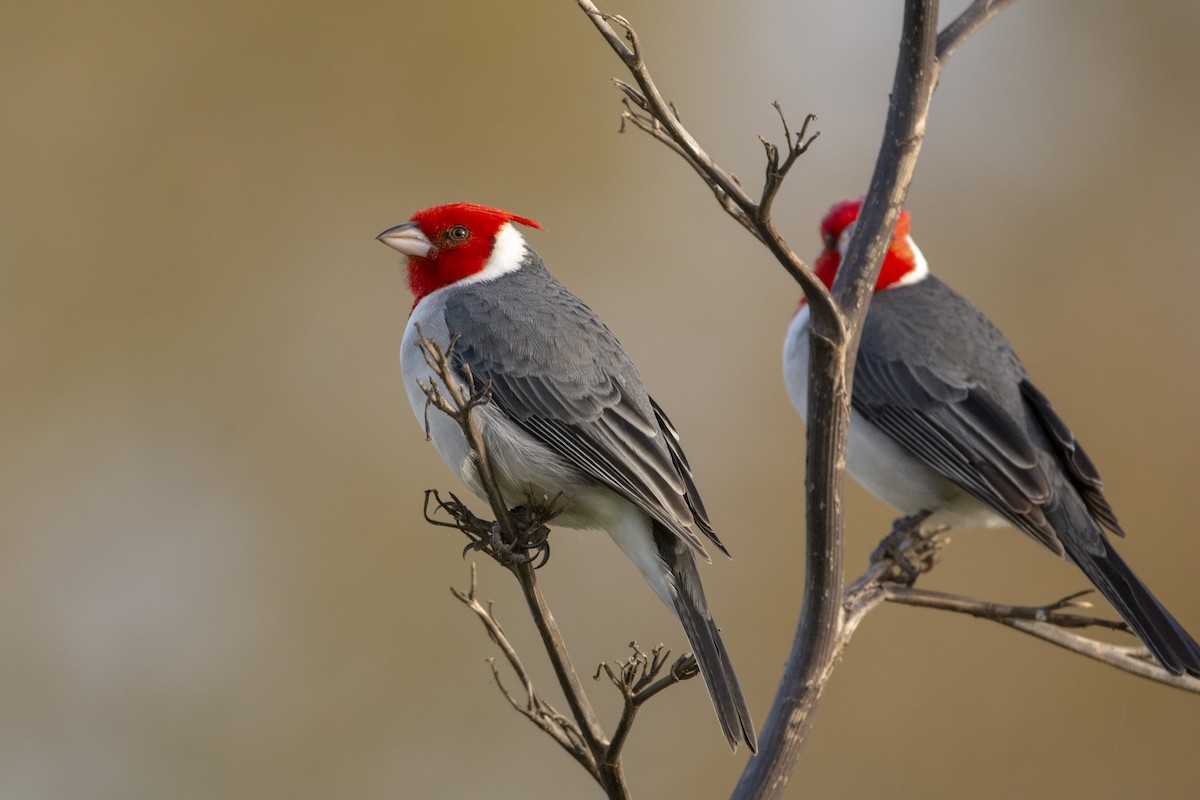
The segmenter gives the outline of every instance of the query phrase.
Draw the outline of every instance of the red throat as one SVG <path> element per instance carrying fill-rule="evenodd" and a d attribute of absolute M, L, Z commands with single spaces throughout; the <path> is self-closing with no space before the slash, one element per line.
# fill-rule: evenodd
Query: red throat
<path fill-rule="evenodd" d="M 814 264 L 814 272 L 827 287 L 831 288 L 840 263 L 841 255 L 839 248 L 840 238 L 847 227 L 856 220 L 861 209 L 862 198 L 840 202 L 834 205 L 821 221 L 820 229 L 824 248 Z M 909 211 L 902 211 L 898 220 L 875 287 L 879 291 L 893 286 L 916 268 L 916 258 L 908 239 L 911 221 Z"/>
<path fill-rule="evenodd" d="M 414 306 L 430 293 L 481 272 L 492 254 L 497 234 L 505 224 L 513 222 L 535 228 L 542 228 L 537 222 L 506 211 L 472 203 L 455 203 L 428 208 L 417 212 L 411 218 L 434 246 L 427 257 L 408 257 L 408 282 L 414 298 Z"/>

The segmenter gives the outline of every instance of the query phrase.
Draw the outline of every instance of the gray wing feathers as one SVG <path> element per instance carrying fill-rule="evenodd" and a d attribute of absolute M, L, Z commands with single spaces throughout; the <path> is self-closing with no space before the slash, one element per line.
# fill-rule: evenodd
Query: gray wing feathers
<path fill-rule="evenodd" d="M 515 423 L 573 466 L 629 499 L 707 558 L 693 524 L 720 546 L 707 521 L 677 440 L 659 409 L 652 403 L 632 362 L 611 332 L 587 306 L 556 281 L 532 253 L 524 268 L 503 278 L 504 286 L 464 285 L 445 312 L 448 331 L 462 335 L 454 353 L 457 363 L 469 366 L 477 381 L 490 383 L 492 401 Z"/>
<path fill-rule="evenodd" d="M 1171 673 L 1200 675 L 1200 647 L 1152 595 L 1106 540 L 1099 526 L 1124 535 L 1113 511 L 1104 495 L 1099 473 L 1077 440 L 1040 391 L 1031 382 L 1003 336 L 973 306 L 932 277 L 922 284 L 880 293 L 868 314 L 857 364 L 852 403 L 859 412 L 946 477 L 989 504 L 1023 530 L 1079 566 L 1159 660 Z"/>
<path fill-rule="evenodd" d="M 866 323 L 856 368 L 852 402 L 855 410 L 926 461 L 930 466 L 1000 512 L 1014 524 L 1060 555 L 1064 548 L 1043 510 L 1054 494 L 1051 475 L 1039 460 L 1039 451 L 1029 428 L 1031 420 L 1018 385 L 1028 378 L 1002 335 L 975 308 L 931 276 L 920 286 L 890 290 L 877 296 Z M 889 305 L 907 306 L 890 310 Z"/>
<path fill-rule="evenodd" d="M 651 397 L 650 401 L 662 430 L 667 432 L 666 441 L 675 467 L 684 482 L 685 496 L 695 522 L 705 534 L 727 557 L 731 554 L 718 538 L 711 524 L 697 488 L 694 482 L 692 470 L 681 445 L 680 437 L 666 414 Z"/>
<path fill-rule="evenodd" d="M 1044 428 L 1061 461 L 1066 468 L 1068 476 L 1094 518 L 1111 532 L 1121 537 L 1125 534 L 1111 506 L 1103 494 L 1103 483 L 1094 464 L 1065 423 L 1053 409 L 1048 399 L 1027 379 L 1021 385 L 1021 391 L 1032 411 Z"/>

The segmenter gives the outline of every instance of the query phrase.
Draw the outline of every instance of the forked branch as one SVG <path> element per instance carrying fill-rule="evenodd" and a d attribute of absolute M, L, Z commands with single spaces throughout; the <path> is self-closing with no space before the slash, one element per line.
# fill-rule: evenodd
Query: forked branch
<path fill-rule="evenodd" d="M 936 564 L 949 540 L 943 536 L 944 528 L 923 528 L 922 519 L 901 518 L 873 554 L 870 567 L 846 589 L 843 602 L 845 616 L 837 648 L 841 653 L 864 617 L 884 602 L 955 612 L 998 623 L 1135 675 L 1183 690 L 1200 693 L 1200 679 L 1189 676 L 1176 676 L 1164 669 L 1140 643 L 1127 646 L 1098 641 L 1081 632 L 1087 629 L 1115 630 L 1134 636 L 1124 622 L 1078 612 L 1091 606 L 1081 598 L 1093 591 L 1085 589 L 1043 606 L 1025 606 L 996 603 L 960 595 L 915 588 L 912 583 Z"/>
<path fill-rule="evenodd" d="M 553 739 L 589 772 L 596 776 L 597 765 L 578 725 L 545 701 L 535 689 L 532 681 L 518 653 L 507 637 L 496 617 L 491 603 L 484 605 L 477 599 L 477 580 L 476 567 L 472 563 L 469 590 L 451 589 L 452 593 L 480 619 L 492 641 L 499 646 L 505 658 L 521 683 L 525 698 L 524 702 L 519 701 L 504 686 L 494 659 L 489 659 L 496 685 L 514 709 L 523 715 Z"/>
<path fill-rule="evenodd" d="M 1132 633 L 1124 622 L 1077 613 L 1073 609 L 1090 607 L 1079 599 L 1093 590 L 1081 591 L 1044 606 L 1017 606 L 990 602 L 962 596 L 904 586 L 885 586 L 883 599 L 893 603 L 950 611 L 992 621 L 1129 673 L 1190 692 L 1200 693 L 1200 678 L 1187 675 L 1174 675 L 1163 668 L 1140 642 L 1132 645 L 1121 645 L 1100 641 L 1076 632 L 1076 629 L 1096 628 L 1121 631 L 1133 637 Z"/>
<path fill-rule="evenodd" d="M 602 662 L 593 678 L 599 679 L 602 671 L 621 693 L 624 700 L 624 707 L 620 721 L 609 748 L 609 758 L 618 757 L 626 741 L 638 709 L 647 701 L 661 691 L 679 682 L 699 676 L 699 667 L 693 655 L 685 654 L 674 661 L 665 675 L 661 675 L 670 654 L 661 643 L 648 653 L 639 648 L 635 642 L 630 642 L 633 653 L 625 660 L 614 665 Z"/>
<path fill-rule="evenodd" d="M 625 96 L 626 108 L 622 118 L 665 144 L 684 159 L 709 187 L 724 210 L 763 243 L 800 285 L 815 310 L 819 308 L 826 314 L 833 310 L 828 291 L 777 230 L 770 215 L 771 204 L 787 171 L 818 135 L 806 136 L 813 118 L 807 118 L 795 139 L 784 119 L 787 156 L 780 165 L 776 151 L 776 169 L 768 168 L 763 191 L 756 200 L 749 194 L 734 175 L 717 164 L 683 125 L 674 107 L 666 101 L 654 81 L 645 62 L 638 34 L 625 18 L 599 11 L 591 0 L 575 0 L 627 68 L 634 80 L 634 85 L 615 78 L 614 83 Z M 775 107 L 783 118 L 781 107 L 776 102 Z M 618 34 L 613 25 L 623 32 Z"/>
<path fill-rule="evenodd" d="M 763 140 L 767 163 L 763 193 L 754 201 L 731 174 L 719 167 L 685 128 L 658 89 L 646 65 L 639 37 L 625 18 L 600 12 L 590 0 L 575 0 L 632 75 L 635 85 L 616 81 L 627 102 L 624 118 L 672 148 L 700 175 L 725 210 L 762 242 L 801 286 L 810 308 L 809 438 L 806 463 L 807 537 L 804 602 L 791 654 L 759 742 L 759 755 L 748 764 L 734 797 L 778 797 L 787 782 L 812 722 L 812 713 L 834 663 L 843 627 L 843 469 L 853 374 L 859 332 L 878 270 L 909 187 L 922 143 L 929 106 L 941 63 L 991 16 L 1000 4 L 976 2 L 948 27 L 937 50 L 937 0 L 906 0 L 899 56 L 883 142 L 859 221 L 831 294 L 782 238 L 771 217 L 771 207 L 787 172 L 812 140 L 805 137 L 808 121 L 794 140 L 784 120 L 788 156 L 781 161 L 776 147 Z"/>
<path fill-rule="evenodd" d="M 425 518 L 432 524 L 461 530 L 470 541 L 466 549 L 486 553 L 516 576 L 570 709 L 573 720 L 560 713 L 537 693 L 522 662 L 490 608 L 477 600 L 474 564 L 469 591 L 452 590 L 457 598 L 476 614 L 494 642 L 498 645 L 523 686 L 525 697 L 523 702 L 506 690 L 493 660 L 492 669 L 498 687 L 512 706 L 563 747 L 600 785 L 610 799 L 629 798 L 620 755 L 638 707 L 663 689 L 698 674 L 694 661 L 681 657 L 661 679 L 666 657 L 661 646 L 647 655 L 638 650 L 618 671 L 603 665 L 627 703 L 616 734 L 610 743 L 599 724 L 566 649 L 565 643 L 536 580 L 534 561 L 544 563 L 549 555 L 547 523 L 561 511 L 560 497 L 536 497 L 527 491 L 525 505 L 510 511 L 503 499 L 474 413 L 491 401 L 489 386 L 479 385 L 464 364 L 457 373 L 453 356 L 457 335 L 444 347 L 426 337 L 418 325 L 419 345 L 434 378 L 418 382 L 428 399 L 426 413 L 444 413 L 460 426 L 474 457 L 474 466 L 497 520 L 493 522 L 477 517 L 452 493 L 446 501 L 434 490 L 426 491 Z M 441 511 L 454 521 L 446 523 L 436 516 Z"/>
<path fill-rule="evenodd" d="M 480 428 L 471 412 L 490 401 L 488 386 L 477 386 L 470 372 L 464 370 L 466 387 L 455 370 L 452 357 L 457 335 L 444 347 L 424 335 L 424 331 L 418 326 L 419 345 L 436 379 L 420 385 L 436 412 L 444 413 L 460 425 L 474 456 L 474 464 L 496 519 L 498 541 L 495 545 L 506 551 L 516 548 L 522 537 L 502 496 L 495 478 Z M 578 758 L 601 784 L 610 797 L 628 797 L 628 791 L 619 766 L 606 768 L 604 756 L 608 743 L 579 680 L 561 634 L 540 590 L 531 563 L 518 559 L 497 559 L 516 575 L 572 713 L 588 754 L 586 761 Z"/>
<path fill-rule="evenodd" d="M 940 32 L 937 39 L 936 57 L 939 63 L 944 66 L 945 62 L 955 53 L 960 46 L 1001 10 L 1012 4 L 1016 0 L 973 0 L 972 4 Z"/>

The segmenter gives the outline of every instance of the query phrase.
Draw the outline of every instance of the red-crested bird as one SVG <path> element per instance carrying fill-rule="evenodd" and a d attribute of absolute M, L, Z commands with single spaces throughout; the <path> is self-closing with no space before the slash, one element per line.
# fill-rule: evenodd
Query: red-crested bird
<path fill-rule="evenodd" d="M 730 658 L 708 607 L 695 562 L 696 554 L 708 562 L 705 541 L 728 553 L 711 526 L 674 426 L 648 393 L 632 361 L 602 321 L 550 274 L 514 224 L 540 228 L 536 222 L 504 211 L 466 202 L 428 208 L 379 235 L 379 240 L 406 256 L 409 285 L 416 300 L 401 344 L 401 362 L 408 399 L 444 461 L 478 496 L 485 497 L 474 458 L 458 424 L 442 413 L 426 412 L 427 397 L 417 382 L 438 383 L 419 348 L 418 323 L 426 337 L 444 347 L 458 334 L 452 364 L 465 384 L 467 368 L 477 384 L 489 386 L 491 401 L 474 409 L 501 493 L 509 507 L 521 506 L 529 496 L 561 497 L 562 511 L 552 522 L 569 528 L 605 529 L 684 626 L 728 743 L 734 750 L 740 741 L 756 749 L 755 730 Z"/>
<path fill-rule="evenodd" d="M 1099 473 L 1069 428 L 1032 381 L 1003 335 L 980 311 L 929 272 L 926 260 L 909 234 L 910 216 L 902 211 L 887 251 L 864 325 L 856 363 L 846 464 L 849 472 L 873 494 L 906 514 L 933 512 L 928 521 L 955 526 L 1014 526 L 1057 554 L 1076 564 L 1168 672 L 1200 676 L 1200 647 L 1131 570 L 1110 543 L 1105 530 L 1123 538 L 1124 533 L 1104 493 Z M 824 248 L 814 265 L 817 276 L 831 288 L 862 203 L 846 200 L 833 206 L 820 224 Z M 802 303 L 788 331 L 784 348 L 784 372 L 788 393 L 800 416 L 807 419 L 808 348 L 808 306 Z"/>

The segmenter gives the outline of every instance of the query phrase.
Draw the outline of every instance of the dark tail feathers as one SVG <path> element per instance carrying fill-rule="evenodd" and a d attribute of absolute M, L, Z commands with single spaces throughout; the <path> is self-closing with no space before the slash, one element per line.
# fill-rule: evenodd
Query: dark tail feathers
<path fill-rule="evenodd" d="M 746 702 L 721 636 L 709 610 L 691 550 L 674 534 L 655 522 L 654 529 L 655 543 L 672 576 L 675 589 L 674 606 L 690 643 L 723 730 L 731 749 L 736 750 L 738 743 L 743 740 L 753 752 L 757 752 L 756 732 Z"/>
<path fill-rule="evenodd" d="M 1166 670 L 1176 675 L 1187 673 L 1200 678 L 1200 646 L 1151 593 L 1102 535 L 1097 537 L 1103 548 L 1103 553 L 1095 551 L 1096 540 L 1080 544 L 1063 539 L 1067 554 L 1082 570 Z"/>

